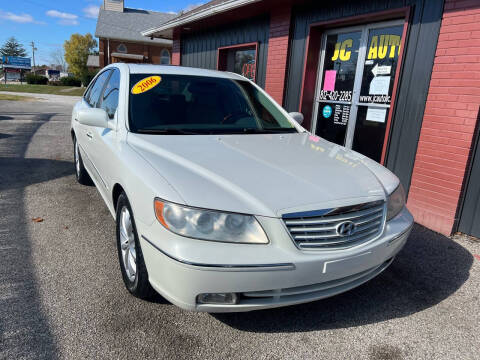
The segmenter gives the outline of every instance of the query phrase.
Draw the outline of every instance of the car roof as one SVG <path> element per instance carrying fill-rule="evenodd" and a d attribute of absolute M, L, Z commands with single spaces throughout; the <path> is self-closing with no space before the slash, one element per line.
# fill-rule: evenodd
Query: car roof
<path fill-rule="evenodd" d="M 154 73 L 162 74 L 183 75 L 202 76 L 232 79 L 243 80 L 247 79 L 242 76 L 235 73 L 220 71 L 204 69 L 189 67 L 166 65 L 138 64 L 127 64 L 131 74 L 156 74 Z"/>

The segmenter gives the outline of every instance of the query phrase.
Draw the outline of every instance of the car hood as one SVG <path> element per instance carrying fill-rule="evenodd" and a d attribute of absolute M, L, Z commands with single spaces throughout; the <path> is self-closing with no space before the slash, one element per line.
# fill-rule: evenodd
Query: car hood
<path fill-rule="evenodd" d="M 357 153 L 307 133 L 281 134 L 213 135 L 149 135 L 129 133 L 127 142 L 172 185 L 186 204 L 191 206 L 274 217 L 290 212 L 329 208 L 382 199 L 398 185 L 398 179 L 385 168 Z"/>

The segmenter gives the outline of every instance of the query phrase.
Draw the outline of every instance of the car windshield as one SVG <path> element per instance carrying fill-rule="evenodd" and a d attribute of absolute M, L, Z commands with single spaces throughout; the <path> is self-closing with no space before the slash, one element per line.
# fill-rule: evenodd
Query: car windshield
<path fill-rule="evenodd" d="M 199 76 L 150 74 L 132 74 L 130 78 L 129 105 L 129 121 L 130 131 L 137 133 L 158 134 L 226 134 L 277 133 L 298 132 L 294 126 L 280 110 L 260 91 L 248 81 L 231 79 Z"/>

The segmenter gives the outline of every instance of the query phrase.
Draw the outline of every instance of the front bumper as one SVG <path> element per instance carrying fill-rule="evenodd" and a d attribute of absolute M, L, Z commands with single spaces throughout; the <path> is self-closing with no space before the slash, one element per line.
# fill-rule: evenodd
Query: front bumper
<path fill-rule="evenodd" d="M 377 240 L 350 249 L 336 250 L 302 251 L 296 248 L 288 234 L 280 224 L 281 220 L 272 218 L 258 218 L 272 241 L 267 245 L 235 244 L 218 243 L 184 238 L 171 233 L 156 223 L 149 225 L 137 224 L 140 235 L 140 241 L 151 284 L 164 297 L 179 307 L 190 310 L 212 312 L 231 312 L 248 311 L 303 303 L 329 297 L 346 291 L 360 285 L 374 277 L 388 267 L 407 240 L 413 224 L 413 218 L 405 207 L 400 214 L 386 224 L 383 234 Z M 204 293 L 231 293 L 235 293 L 240 297 L 236 305 L 197 304 L 197 295 Z"/>

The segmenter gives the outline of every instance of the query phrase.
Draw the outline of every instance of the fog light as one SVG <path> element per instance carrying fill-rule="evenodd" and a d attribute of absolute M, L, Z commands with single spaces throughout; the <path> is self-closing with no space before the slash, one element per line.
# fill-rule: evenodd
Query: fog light
<path fill-rule="evenodd" d="M 236 293 L 205 293 L 197 296 L 197 302 L 203 304 L 226 304 L 233 305 L 237 303 L 238 301 L 238 297 Z"/>

